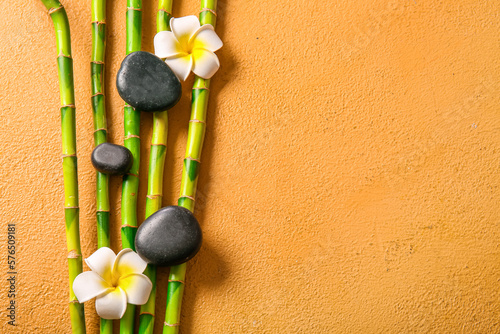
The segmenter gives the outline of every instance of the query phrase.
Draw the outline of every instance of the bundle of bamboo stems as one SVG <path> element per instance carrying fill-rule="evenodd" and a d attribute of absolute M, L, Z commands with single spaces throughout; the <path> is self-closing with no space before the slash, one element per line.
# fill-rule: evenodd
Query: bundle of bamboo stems
<path fill-rule="evenodd" d="M 75 277 L 82 272 L 82 260 L 80 247 L 78 193 L 76 154 L 76 135 L 74 89 L 69 24 L 65 10 L 58 0 L 41 0 L 47 9 L 53 21 L 56 33 L 61 102 L 63 166 L 65 197 L 65 211 L 70 289 L 70 314 L 73 333 L 86 333 L 83 304 L 78 303 L 72 288 Z M 194 208 L 202 148 L 205 135 L 210 79 L 195 77 L 192 92 L 192 107 L 178 205 L 193 212 Z M 140 112 L 128 105 L 124 106 L 124 146 L 130 150 L 133 156 L 133 164 L 128 174 L 123 177 L 122 196 L 122 225 L 121 229 L 122 247 L 135 250 L 134 241 L 137 228 L 137 198 L 139 183 L 140 145 Z M 92 15 L 91 100 L 94 124 L 94 146 L 107 142 L 107 131 L 104 88 L 104 73 L 106 34 L 106 0 L 92 0 Z M 162 207 L 163 185 L 163 172 L 166 152 L 168 119 L 167 111 L 153 113 L 153 130 L 150 154 L 145 219 Z M 186 263 L 170 268 L 167 291 L 167 301 L 163 333 L 179 333 L 181 306 L 186 274 Z M 96 178 L 96 201 L 97 243 L 99 247 L 110 247 L 110 230 L 109 176 L 97 171 Z M 126 27 L 126 54 L 141 50 L 142 24 L 142 0 L 127 0 Z M 141 307 L 139 327 L 139 333 L 153 333 L 154 325 L 156 286 L 156 267 L 149 265 L 145 272 L 154 285 L 147 303 Z M 157 19 L 157 32 L 169 30 L 172 8 L 172 0 L 159 0 Z M 215 25 L 217 0 L 201 0 L 200 23 Z M 134 333 L 135 305 L 128 304 L 125 314 L 120 321 L 120 333 Z M 100 333 L 108 334 L 113 332 L 113 320 L 101 319 Z"/>

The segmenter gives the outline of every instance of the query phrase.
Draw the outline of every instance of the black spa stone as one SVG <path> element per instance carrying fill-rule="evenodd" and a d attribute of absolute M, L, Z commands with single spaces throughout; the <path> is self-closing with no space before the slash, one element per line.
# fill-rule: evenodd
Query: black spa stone
<path fill-rule="evenodd" d="M 96 169 L 102 173 L 112 175 L 124 175 L 129 171 L 133 163 L 133 156 L 129 149 L 122 146 L 109 143 L 104 143 L 97 146 L 93 151 L 91 155 L 91 161 L 95 169 Z"/>
<path fill-rule="evenodd" d="M 199 223 L 191 212 L 183 207 L 175 206 L 169 206 L 161 209 L 150 216 L 141 224 L 136 234 L 135 243 L 137 253 L 148 263 L 158 266 L 171 266 L 183 263 L 194 257 L 201 247 L 202 239 L 202 232 Z"/>
<path fill-rule="evenodd" d="M 138 51 L 129 54 L 123 61 L 117 75 L 116 82 L 117 89 L 122 99 L 137 110 L 150 112 L 163 111 L 172 108 L 179 101 L 182 91 L 181 84 L 179 80 L 165 62 L 156 56 L 150 53 L 142 51 Z"/>

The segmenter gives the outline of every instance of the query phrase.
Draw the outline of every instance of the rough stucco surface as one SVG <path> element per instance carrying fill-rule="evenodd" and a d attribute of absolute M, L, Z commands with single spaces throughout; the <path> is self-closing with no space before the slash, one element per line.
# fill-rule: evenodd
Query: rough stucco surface
<path fill-rule="evenodd" d="M 499 170 L 500 164 L 499 63 L 500 7 L 499 1 L 445 0 L 266 1 L 220 0 L 217 30 L 226 44 L 218 54 L 222 65 L 214 78 L 210 98 L 208 123 L 196 211 L 204 232 L 204 246 L 188 267 L 181 333 L 500 333 L 500 209 Z M 17 329 L 6 326 L 7 284 L 0 285 L 1 333 L 69 333 L 66 250 L 63 216 L 63 197 L 55 42 L 52 24 L 39 0 L 29 0 L 21 6 L 15 1 L 2 3 L 1 19 L 0 146 L 1 281 L 6 283 L 6 223 L 16 222 L 18 231 L 18 264 Z M 94 188 L 95 180 L 89 157 L 93 147 L 89 76 L 91 44 L 89 0 L 64 1 L 71 22 L 76 81 L 82 249 L 85 258 L 96 249 Z M 108 1 L 107 101 L 110 141 L 123 143 L 122 102 L 112 84 L 125 51 L 124 26 L 126 1 Z M 191 78 L 178 105 L 170 111 L 164 206 L 174 203 L 178 194 L 189 114 Z M 147 166 L 152 117 L 143 113 L 141 135 L 143 139 L 139 216 L 144 216 Z M 119 235 L 121 182 L 115 178 L 111 183 L 113 249 L 120 249 Z M 145 1 L 143 48 L 152 52 L 156 2 Z M 158 334 L 163 321 L 167 270 L 159 271 Z M 197 14 L 199 2 L 191 0 L 174 3 L 174 16 Z M 91 302 L 85 303 L 89 334 L 98 332 L 98 321 Z"/>

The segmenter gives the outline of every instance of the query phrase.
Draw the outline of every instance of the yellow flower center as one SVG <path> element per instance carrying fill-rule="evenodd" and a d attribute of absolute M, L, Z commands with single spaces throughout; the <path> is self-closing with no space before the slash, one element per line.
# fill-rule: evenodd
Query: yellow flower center
<path fill-rule="evenodd" d="M 119 284 L 120 276 L 115 274 L 113 274 L 111 280 L 111 282 L 109 282 L 111 286 L 111 287 L 116 288 L 120 285 Z"/>

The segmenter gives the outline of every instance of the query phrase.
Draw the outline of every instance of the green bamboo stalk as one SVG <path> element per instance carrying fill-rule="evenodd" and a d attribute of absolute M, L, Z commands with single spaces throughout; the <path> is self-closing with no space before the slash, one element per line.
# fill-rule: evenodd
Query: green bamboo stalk
<path fill-rule="evenodd" d="M 148 193 L 146 201 L 146 218 L 147 218 L 162 207 L 163 185 L 163 176 L 167 138 L 168 116 L 167 111 L 154 113 L 154 122 L 150 156 L 149 174 L 148 183 Z M 139 334 L 153 333 L 154 326 L 156 287 L 156 267 L 149 264 L 144 274 L 149 277 L 153 284 L 153 288 L 147 303 L 141 306 L 139 329 Z"/>
<path fill-rule="evenodd" d="M 107 129 L 104 88 L 104 74 L 106 31 L 106 0 L 92 0 L 91 6 L 92 44 L 91 69 L 91 88 L 92 94 L 91 101 L 93 113 L 94 131 L 94 139 L 95 147 L 107 141 Z M 97 226 L 97 238 L 98 248 L 105 247 L 110 247 L 109 226 L 110 209 L 109 198 L 109 175 L 96 171 L 96 198 L 97 210 L 96 214 Z M 113 321 L 101 318 L 100 329 L 100 334 L 112 334 L 113 330 Z"/>
<path fill-rule="evenodd" d="M 128 174 L 124 176 L 122 187 L 122 226 L 121 230 L 122 244 L 122 248 L 129 248 L 135 251 L 135 247 L 134 242 L 138 224 L 137 221 L 137 198 L 139 186 L 140 146 L 140 111 L 134 110 L 130 105 L 125 105 L 124 110 L 124 146 L 131 151 L 133 158 L 133 164 Z M 126 54 L 141 50 L 142 28 L 142 0 L 127 0 L 126 25 Z M 126 312 L 120 321 L 120 334 L 132 334 L 134 329 L 134 323 L 136 306 L 132 304 L 128 304 Z"/>
<path fill-rule="evenodd" d="M 104 70 L 105 50 L 106 28 L 105 18 L 106 18 L 106 0 L 92 0 L 92 46 L 91 69 L 91 87 L 92 95 L 91 100 L 93 112 L 94 128 L 94 139 L 95 147 L 107 141 L 107 128 L 104 89 Z M 97 191 L 97 197 L 98 247 L 109 247 L 110 243 L 109 234 L 109 213 L 110 207 L 109 203 L 108 180 L 108 176 L 97 171 L 97 181 L 96 185 Z"/>
<path fill-rule="evenodd" d="M 72 333 L 77 334 L 86 333 L 84 310 L 84 305 L 79 303 L 73 291 L 73 282 L 76 276 L 82 272 L 82 260 L 79 230 L 79 208 L 78 189 L 76 143 L 76 131 L 73 64 L 71 53 L 70 28 L 66 12 L 59 0 L 41 0 L 52 19 L 56 33 L 58 73 L 59 79 L 61 106 L 61 120 L 64 188 L 65 200 L 65 221 L 68 255 L 69 279 L 69 288 L 70 294 L 69 305 Z"/>
<path fill-rule="evenodd" d="M 168 111 L 155 112 L 153 116 L 153 130 L 151 146 L 149 171 L 148 182 L 148 192 L 146 202 L 146 218 L 160 209 L 162 205 L 163 187 L 163 176 L 168 128 Z M 140 311 L 139 334 L 153 334 L 154 326 L 156 291 L 156 268 L 152 265 L 148 265 L 145 274 L 149 277 L 153 284 L 153 288 L 147 303 L 142 306 Z M 160 0 L 159 3 L 157 18 L 157 32 L 166 30 L 170 30 L 170 22 L 172 7 L 172 0 Z"/>
<path fill-rule="evenodd" d="M 133 165 L 129 173 L 123 177 L 122 202 L 122 244 L 123 248 L 130 248 L 135 250 L 134 241 L 137 228 L 137 195 L 139 183 L 140 149 L 140 111 L 136 111 L 130 105 L 125 105 L 124 110 L 124 146 L 128 148 L 132 153 L 133 157 Z M 141 50 L 141 36 L 142 14 L 141 10 L 142 0 L 128 0 L 127 5 L 126 23 L 127 31 L 127 38 L 126 54 Z"/>
<path fill-rule="evenodd" d="M 210 83 L 210 79 L 203 79 L 196 76 L 194 82 L 192 92 L 192 104 L 186 151 L 182 174 L 180 194 L 178 205 L 192 211 L 194 210 L 196 190 L 197 186 L 201 156 L 206 127 L 206 118 Z M 163 332 L 165 334 L 177 334 L 179 331 L 182 300 L 184 289 L 187 264 L 185 263 L 170 268 L 169 279 L 167 294 L 167 302 Z M 212 24 L 215 28 L 217 0 L 201 0 L 201 10 L 199 18 L 201 24 Z"/>

